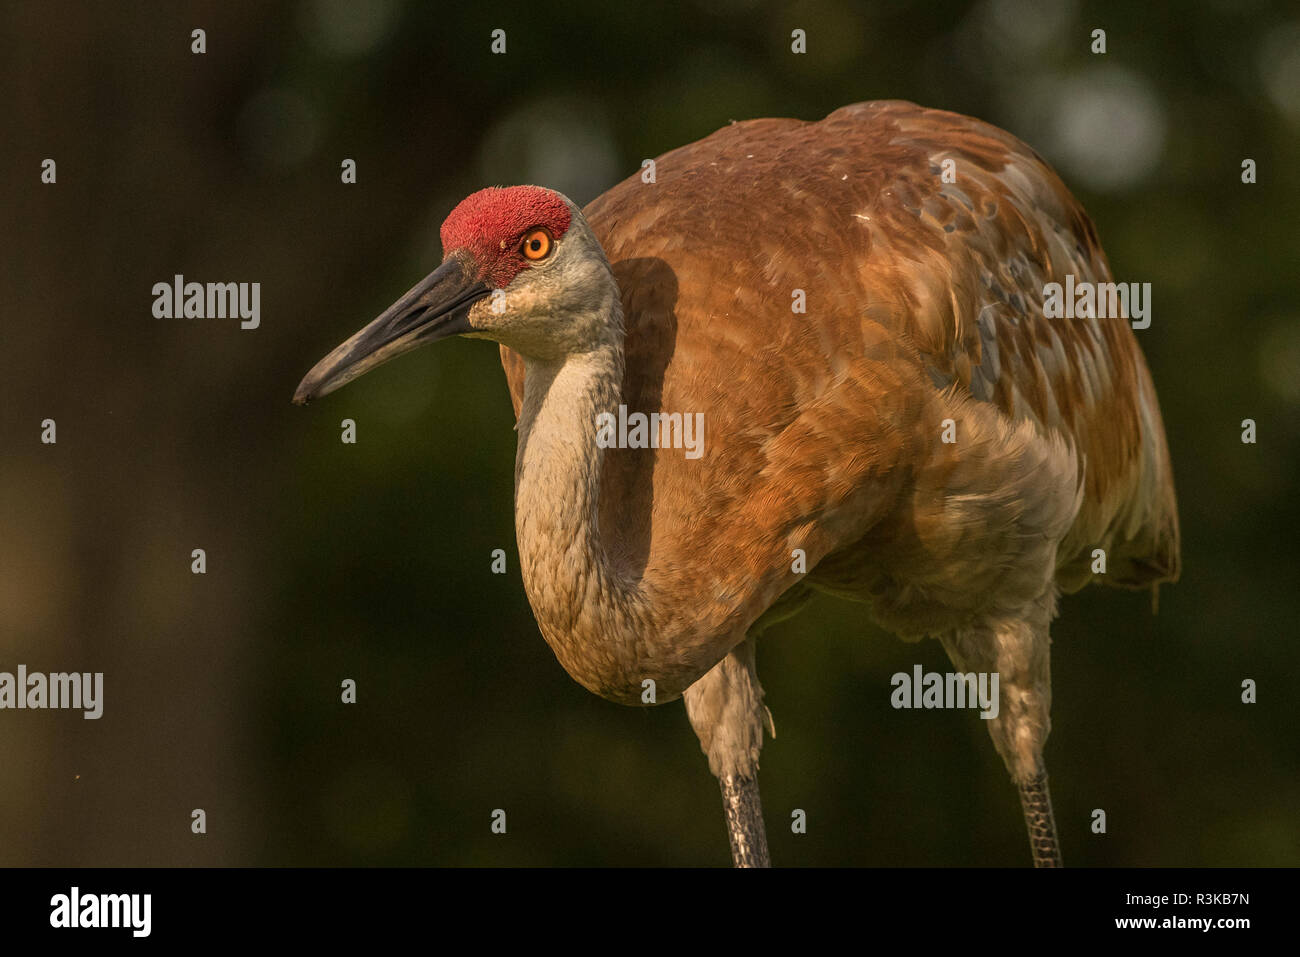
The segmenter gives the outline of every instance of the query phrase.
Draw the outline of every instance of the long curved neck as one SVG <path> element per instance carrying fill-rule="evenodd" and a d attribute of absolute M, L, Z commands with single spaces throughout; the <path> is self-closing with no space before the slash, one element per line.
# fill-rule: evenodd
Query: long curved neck
<path fill-rule="evenodd" d="M 515 474 L 515 521 L 524 585 L 542 634 L 569 675 L 601 697 L 627 704 L 643 704 L 643 680 L 655 680 L 655 700 L 661 702 L 676 697 L 714 663 L 710 645 L 721 636 L 695 634 L 687 615 L 665 615 L 649 577 L 634 578 L 612 563 L 602 542 L 599 514 L 603 450 L 597 440 L 597 417 L 604 412 L 617 412 L 624 372 L 621 321 L 610 322 L 611 339 L 591 351 L 554 360 L 526 360 L 525 390 L 518 422 L 519 435 Z"/>
<path fill-rule="evenodd" d="M 549 361 L 527 360 L 524 396 L 519 418 L 515 479 L 515 525 L 525 589 L 544 637 L 571 676 L 593 692 L 622 701 L 639 681 L 638 635 L 650 617 L 643 594 L 613 568 L 600 538 L 599 501 L 603 451 L 595 440 L 597 415 L 617 408 L 620 396 L 623 367 L 622 341 L 611 341 L 590 352 Z"/>

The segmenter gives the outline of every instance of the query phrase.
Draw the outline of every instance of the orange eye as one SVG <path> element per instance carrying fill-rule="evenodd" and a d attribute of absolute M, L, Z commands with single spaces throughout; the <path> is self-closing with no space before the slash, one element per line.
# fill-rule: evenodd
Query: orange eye
<path fill-rule="evenodd" d="M 524 238 L 521 249 L 525 258 L 534 261 L 546 258 L 552 250 L 552 240 L 548 232 L 542 229 L 535 229 Z"/>

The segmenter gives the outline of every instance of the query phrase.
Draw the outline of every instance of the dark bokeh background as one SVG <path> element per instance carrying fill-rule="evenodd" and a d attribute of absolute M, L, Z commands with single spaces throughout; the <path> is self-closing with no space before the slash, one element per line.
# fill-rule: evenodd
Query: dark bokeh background
<path fill-rule="evenodd" d="M 1025 0 L 914 4 L 805 0 L 783 5 L 574 2 L 498 7 L 371 0 L 286 3 L 66 4 L 17 0 L 0 10 L 0 669 L 105 671 L 105 716 L 95 723 L 70 712 L 0 711 L 0 864 L 724 864 L 728 859 L 718 795 L 680 704 L 639 712 L 596 700 L 564 675 L 537 632 L 518 578 L 511 513 L 514 424 L 494 345 L 458 340 L 410 356 L 304 410 L 287 401 L 303 372 L 439 261 L 438 223 L 461 196 L 486 184 L 538 182 L 587 202 L 650 158 L 738 119 L 785 114 L 813 120 L 850 101 L 899 97 L 975 115 L 1015 132 L 1054 163 L 1094 217 L 1118 278 L 1154 284 L 1154 324 L 1140 335 L 1162 399 L 1180 494 L 1186 570 L 1152 617 L 1147 596 L 1094 588 L 1066 600 L 1054 631 L 1055 727 L 1047 751 L 1067 864 L 1099 865 L 1300 863 L 1295 481 L 1300 439 L 1300 14 L 1244 0 L 1174 6 Z M 760 642 L 759 667 L 780 736 L 764 748 L 763 789 L 774 860 L 784 864 L 1025 864 L 1029 859 L 1014 789 L 973 713 L 892 711 L 888 676 L 915 664 L 948 670 L 938 643 L 906 645 L 870 626 L 861 607 L 822 599 Z M 153 319 L 151 286 L 178 273 L 197 281 L 260 281 L 263 325 Z M 507 29 L 508 54 L 489 54 L 489 31 Z M 342 678 L 358 680 L 359 704 L 339 703 Z M 509 552 L 510 575 L 489 573 L 495 547 Z M 1259 704 L 1239 703 L 1243 678 L 1259 681 Z M 808 834 L 789 833 L 790 809 L 808 811 Z M 489 833 L 492 809 L 508 810 L 509 834 Z M 1091 809 L 1107 810 L 1109 834 L 1089 833 Z M 190 809 L 207 810 L 208 834 L 190 834 Z M 43 158 L 57 159 L 57 186 L 38 182 Z M 355 447 L 338 441 L 343 417 L 359 423 Z M 1088 52 L 1093 28 L 1108 30 L 1105 56 Z M 194 547 L 208 550 L 208 574 L 190 574 Z M 339 183 L 343 158 L 357 160 L 359 183 Z M 45 417 L 57 420 L 58 445 L 38 442 Z M 789 52 L 793 28 L 807 30 L 809 53 Z M 1258 161 L 1259 184 L 1240 183 L 1245 157 Z M 1258 421 L 1258 445 L 1239 441 L 1245 417 Z M 207 30 L 208 53 L 190 54 L 193 28 Z"/>

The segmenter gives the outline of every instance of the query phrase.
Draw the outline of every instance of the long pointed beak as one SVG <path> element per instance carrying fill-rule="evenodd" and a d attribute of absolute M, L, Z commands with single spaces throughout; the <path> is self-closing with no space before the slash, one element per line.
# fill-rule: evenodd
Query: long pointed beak
<path fill-rule="evenodd" d="M 474 302 L 491 294 L 492 288 L 475 278 L 460 257 L 453 255 L 383 313 L 316 364 L 298 386 L 293 398 L 293 403 L 302 404 L 330 393 L 375 367 L 420 345 L 471 331 L 467 315 Z"/>

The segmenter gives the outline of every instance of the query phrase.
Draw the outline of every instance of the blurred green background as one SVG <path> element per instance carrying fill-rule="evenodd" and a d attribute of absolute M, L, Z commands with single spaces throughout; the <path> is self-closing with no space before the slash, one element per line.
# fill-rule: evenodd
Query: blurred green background
<path fill-rule="evenodd" d="M 0 865 L 194 864 L 723 865 L 729 860 L 717 789 L 679 703 L 641 712 L 599 701 L 565 676 L 537 631 L 519 580 L 512 522 L 513 417 L 494 345 L 460 340 L 415 353 L 306 410 L 288 404 L 302 373 L 440 260 L 437 225 L 460 197 L 484 185 L 537 182 L 587 202 L 653 157 L 737 119 L 779 115 L 815 119 L 851 101 L 902 98 L 977 116 L 1012 131 L 1048 157 L 1093 216 L 1118 278 L 1154 284 L 1153 327 L 1139 334 L 1161 396 L 1181 503 L 1185 572 L 1152 617 L 1148 596 L 1095 588 L 1064 600 L 1054 632 L 1054 730 L 1046 751 L 1067 865 L 1247 865 L 1300 863 L 1296 491 L 1300 430 L 1300 15 L 1293 6 L 1229 0 L 1187 5 L 1000 0 L 966 3 L 698 3 L 430 4 L 393 0 L 83 4 L 16 1 L 0 10 L 0 302 L 0 669 L 105 671 L 105 717 L 91 722 L 69 712 L 0 711 Z M 764 801 L 774 861 L 787 865 L 1027 865 L 1029 856 L 1015 791 L 974 713 L 892 711 L 890 674 L 948 668 L 939 644 L 906 645 L 870 626 L 860 606 L 822 599 L 759 643 L 759 670 L 780 735 L 763 750 Z M 151 286 L 178 273 L 196 281 L 260 281 L 262 325 L 153 319 Z M 490 552 L 506 548 L 511 574 L 490 574 Z M 58 445 L 39 444 L 41 419 L 57 420 Z M 57 159 L 57 186 L 38 182 L 43 158 Z M 190 550 L 207 549 L 207 575 L 190 574 Z M 338 441 L 343 417 L 359 423 L 355 447 Z M 1259 704 L 1240 703 L 1242 679 L 1259 682 Z M 358 681 L 358 704 L 339 703 L 342 679 Z M 191 809 L 207 811 L 208 834 L 190 834 Z M 808 834 L 790 834 L 791 809 L 807 811 Z M 508 811 L 508 834 L 489 832 L 492 809 Z M 1089 833 L 1092 809 L 1108 812 L 1108 834 Z M 358 184 L 340 184 L 342 159 L 357 160 Z M 494 28 L 507 30 L 507 55 L 488 52 Z M 807 30 L 807 55 L 789 52 L 793 28 Z M 1246 417 L 1258 421 L 1258 445 L 1239 441 Z M 1258 162 L 1258 184 L 1242 185 L 1242 159 Z M 1107 30 L 1107 54 L 1088 52 L 1095 28 Z M 207 31 L 207 54 L 190 53 L 192 29 Z"/>

